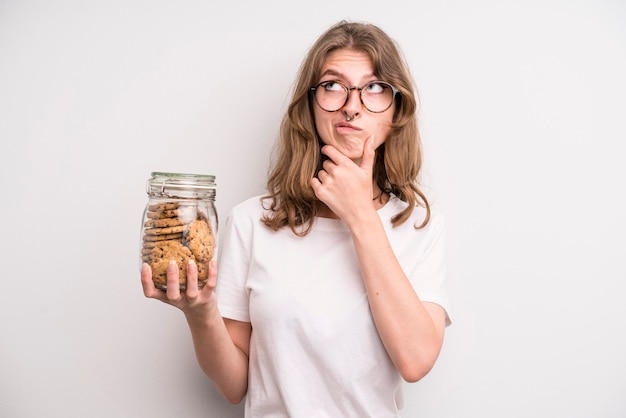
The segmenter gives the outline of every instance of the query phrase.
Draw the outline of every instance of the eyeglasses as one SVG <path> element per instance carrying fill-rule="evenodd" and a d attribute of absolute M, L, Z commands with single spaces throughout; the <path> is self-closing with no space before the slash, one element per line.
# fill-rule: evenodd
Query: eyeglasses
<path fill-rule="evenodd" d="M 390 108 L 394 101 L 396 95 L 400 92 L 388 83 L 380 81 L 376 81 L 370 82 L 360 87 L 349 87 L 337 81 L 325 81 L 310 89 L 318 105 L 324 110 L 330 112 L 338 111 L 346 105 L 349 99 L 352 90 L 358 90 L 361 103 L 369 111 L 375 113 L 381 113 Z"/>

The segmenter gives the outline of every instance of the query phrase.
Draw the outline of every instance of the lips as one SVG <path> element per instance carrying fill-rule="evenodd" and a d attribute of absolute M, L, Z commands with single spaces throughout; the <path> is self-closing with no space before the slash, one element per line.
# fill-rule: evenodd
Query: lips
<path fill-rule="evenodd" d="M 361 129 L 349 123 L 345 122 L 340 122 L 335 125 L 336 129 L 348 129 L 360 131 Z"/>

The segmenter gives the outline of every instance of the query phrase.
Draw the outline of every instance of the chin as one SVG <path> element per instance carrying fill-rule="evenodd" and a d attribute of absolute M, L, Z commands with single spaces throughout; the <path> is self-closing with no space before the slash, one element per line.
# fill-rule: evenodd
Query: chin
<path fill-rule="evenodd" d="M 361 159 L 363 152 L 363 148 L 364 144 L 361 139 L 353 138 L 347 138 L 342 141 L 339 141 L 336 146 L 339 151 L 347 157 L 352 159 L 357 158 Z"/>

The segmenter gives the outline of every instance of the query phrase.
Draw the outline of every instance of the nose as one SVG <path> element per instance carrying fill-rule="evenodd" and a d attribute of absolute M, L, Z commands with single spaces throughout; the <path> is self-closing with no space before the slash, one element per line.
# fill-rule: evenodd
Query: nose
<path fill-rule="evenodd" d="M 348 91 L 348 97 L 346 102 L 342 109 L 345 114 L 355 117 L 361 112 L 362 106 L 360 95 L 360 91 L 358 87 L 351 87 Z"/>

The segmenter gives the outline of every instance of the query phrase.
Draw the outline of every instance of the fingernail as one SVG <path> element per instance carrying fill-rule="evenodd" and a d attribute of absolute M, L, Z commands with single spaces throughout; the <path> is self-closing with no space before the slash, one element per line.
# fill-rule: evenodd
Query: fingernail
<path fill-rule="evenodd" d="M 174 270 L 178 269 L 178 266 L 176 261 L 175 260 L 171 260 L 169 261 L 168 270 Z"/>
<path fill-rule="evenodd" d="M 195 264 L 195 260 L 193 259 L 189 259 L 188 262 L 190 264 Z"/>

